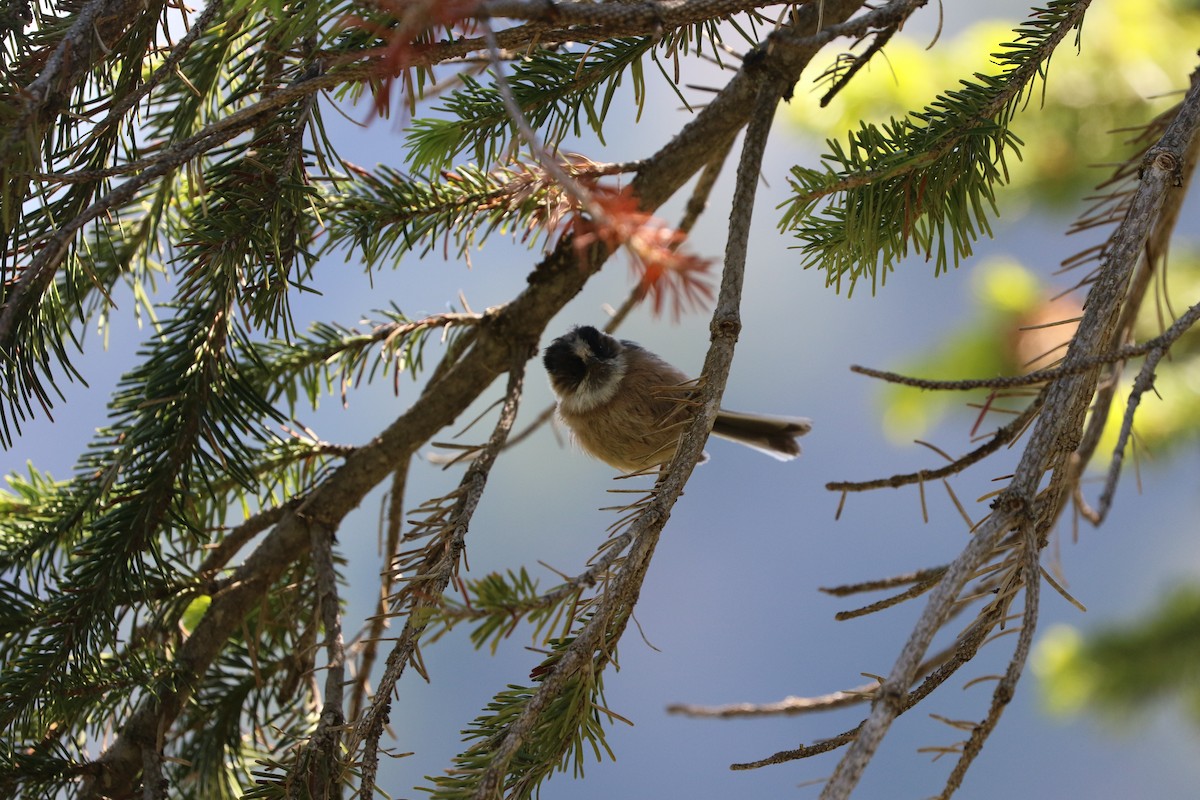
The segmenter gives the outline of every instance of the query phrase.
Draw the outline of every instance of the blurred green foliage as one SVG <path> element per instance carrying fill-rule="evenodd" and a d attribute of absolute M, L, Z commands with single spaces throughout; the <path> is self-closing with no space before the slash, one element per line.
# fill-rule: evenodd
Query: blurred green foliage
<path fill-rule="evenodd" d="M 914 356 L 888 368 L 914 378 L 969 379 L 1014 375 L 1046 367 L 1063 354 L 1062 345 L 1075 329 L 1069 324 L 1030 328 L 1077 317 L 1082 311 L 1076 293 L 1055 297 L 1051 288 L 1033 272 L 1012 259 L 993 259 L 982 262 L 973 272 L 973 305 L 966 309 L 959 326 Z M 1171 360 L 1158 368 L 1154 392 L 1143 397 L 1134 428 L 1139 457 L 1167 458 L 1183 446 L 1192 446 L 1200 433 L 1200 334 L 1193 330 L 1180 339 L 1171 350 Z M 975 418 L 986 403 L 994 410 L 1023 408 L 1028 399 L 1019 394 L 990 399 L 988 390 L 969 392 L 933 392 L 888 383 L 878 390 L 885 435 L 897 443 L 925 437 L 935 425 L 953 413 Z M 1182 309 L 1169 299 L 1200 297 L 1200 254 L 1191 251 L 1172 254 L 1169 266 L 1169 296 L 1163 294 L 1160 283 L 1156 301 L 1146 303 L 1137 326 L 1136 341 L 1145 341 L 1158 335 Z M 1141 359 L 1128 366 L 1094 466 L 1103 469 L 1117 438 L 1127 397 Z M 993 413 L 978 429 L 985 434 L 1008 420 Z"/>
<path fill-rule="evenodd" d="M 1170 701 L 1200 726 L 1200 585 L 1178 587 L 1146 616 L 1124 624 L 1102 628 L 1086 636 L 1071 626 L 1057 626 L 1045 632 L 1030 662 L 1039 680 L 1044 707 L 1054 715 L 1065 716 L 1087 711 L 1122 721 L 1148 711 L 1154 704 Z"/>
<path fill-rule="evenodd" d="M 1196 66 L 1194 55 L 1200 39 L 1200 5 L 1194 0 L 1116 0 L 1092 5 L 1083 24 L 1077 56 L 1064 47 L 1049 66 L 1044 94 L 1031 102 L 1043 104 L 1040 113 L 1019 115 L 1012 128 L 1028 146 L 1022 149 L 1022 160 L 1009 163 L 1011 183 L 998 200 L 1004 218 L 1011 221 L 1035 205 L 1069 213 L 1107 172 L 1095 167 L 1123 160 L 1129 151 L 1120 130 L 1141 125 L 1179 100 L 1187 78 Z M 796 97 L 788 107 L 792 122 L 806 132 L 821 136 L 838 135 L 863 123 L 882 123 L 921 107 L 946 88 L 943 77 L 968 70 L 988 76 L 999 71 L 991 60 L 982 61 L 980 54 L 997 52 L 1001 43 L 1011 40 L 1014 18 L 979 21 L 948 41 L 917 40 L 910 34 L 898 34 L 821 112 L 816 110 L 829 85 L 797 86 Z"/>

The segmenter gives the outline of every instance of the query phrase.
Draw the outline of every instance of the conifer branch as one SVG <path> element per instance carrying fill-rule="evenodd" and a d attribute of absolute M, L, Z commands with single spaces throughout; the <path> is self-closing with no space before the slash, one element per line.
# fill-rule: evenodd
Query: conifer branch
<path fill-rule="evenodd" d="M 349 770 L 364 766 L 359 792 L 373 793 L 386 702 L 407 664 L 422 669 L 419 646 L 460 620 L 478 622 L 476 644 L 499 641 L 520 618 L 547 632 L 548 654 L 527 686 L 501 691 L 470 731 L 481 738 L 458 761 L 462 782 L 438 783 L 435 797 L 525 796 L 584 743 L 605 751 L 604 726 L 620 717 L 603 703 L 603 673 L 614 660 L 662 526 L 699 455 L 723 390 L 741 321 L 738 305 L 750 214 L 772 114 L 818 49 L 838 37 L 887 37 L 923 2 L 892 0 L 851 19 L 862 4 L 845 0 L 803 4 L 749 56 L 728 85 L 655 155 L 638 163 L 631 194 L 638 221 L 648 215 L 702 168 L 701 200 L 723 154 L 747 124 L 722 282 L 696 417 L 654 491 L 624 508 L 614 533 L 589 568 L 542 594 L 523 569 L 461 586 L 480 603 L 470 610 L 446 598 L 482 479 L 510 430 L 525 363 L 548 323 L 625 242 L 604 229 L 615 216 L 603 205 L 589 210 L 589 229 L 578 212 L 600 196 L 574 170 L 602 168 L 541 157 L 535 166 L 472 172 L 311 177 L 305 140 L 320 138 L 316 92 L 377 84 L 391 70 L 419 71 L 456 48 L 490 51 L 496 73 L 509 45 L 579 41 L 595 47 L 588 55 L 537 52 L 495 91 L 469 86 L 448 102 L 479 113 L 477 129 L 431 144 L 427 164 L 446 163 L 453 148 L 491 154 L 524 119 L 544 129 L 552 146 L 564 129 L 591 125 L 599 133 L 614 82 L 623 75 L 638 80 L 644 55 L 677 57 L 696 42 L 716 42 L 715 21 L 769 5 L 728 0 L 555 4 L 506 0 L 477 4 L 485 28 L 502 18 L 530 21 L 474 40 L 448 25 L 449 42 L 405 41 L 411 61 L 385 62 L 375 46 L 387 33 L 339 38 L 338 50 L 289 34 L 304 25 L 239 6 L 262 54 L 236 55 L 233 69 L 216 63 L 194 89 L 194 103 L 184 89 L 192 57 L 233 42 L 237 28 L 213 0 L 166 62 L 131 58 L 129 74 L 77 160 L 57 155 L 43 172 L 19 167 L 21 181 L 37 177 L 39 212 L 6 248 L 0 345 L 10 360 L 1 410 L 19 420 L 39 403 L 49 409 L 53 360 L 76 324 L 66 311 L 111 303 L 108 288 L 121 276 L 144 280 L 153 248 L 168 240 L 178 289 L 175 309 L 145 351 L 145 367 L 129 373 L 114 406 L 116 419 L 81 462 L 79 478 L 59 487 L 27 485 L 40 498 L 15 512 L 17 533 L 0 558 L 33 576 L 44 596 L 0 589 L 22 620 L 0 648 L 23 658 L 41 648 L 40 635 L 72 616 L 50 642 L 48 669 L 0 675 L 6 714 L 29 781 L 18 788 L 62 787 L 82 775 L 84 797 L 166 794 L 180 759 L 202 777 L 241 790 L 219 765 L 248 763 L 252 748 L 261 746 L 263 796 L 306 788 L 336 793 Z M 927 611 L 890 675 L 864 691 L 873 710 L 861 725 L 812 747 L 774 755 L 755 766 L 851 745 L 826 793 L 839 798 L 851 789 L 893 718 L 939 688 L 1003 622 L 1024 588 L 1024 623 L 1009 668 L 985 719 L 974 727 L 947 794 L 978 752 L 1020 675 L 1036 620 L 1039 549 L 1077 483 L 1078 441 L 1100 366 L 1147 354 L 1135 398 L 1152 386 L 1154 367 L 1200 313 L 1194 308 L 1151 342 L 1129 345 L 1123 332 L 1135 308 L 1124 287 L 1145 243 L 1134 217 L 1160 215 L 1147 193 L 1165 191 L 1161 172 L 1193 132 L 1151 149 L 1142 188 L 1097 272 L 1080 336 L 1061 367 L 1040 372 L 1043 391 L 1014 423 L 945 468 L 945 475 L 965 468 L 1034 427 L 1013 482 L 951 566 L 899 588 L 878 609 L 929 591 Z M 425 506 L 417 532 L 435 541 L 396 558 L 430 580 L 409 580 L 388 611 L 405 617 L 406 628 L 384 684 L 369 708 L 365 677 L 348 699 L 363 715 L 349 735 L 342 728 L 344 655 L 340 637 L 333 533 L 372 488 L 452 422 L 502 373 L 510 382 L 494 445 L 481 452 L 455 495 Z M 331 325 L 296 337 L 287 304 L 293 288 L 304 286 L 319 215 L 332 221 L 323 245 L 359 247 L 369 261 L 432 245 L 439 237 L 467 248 L 498 227 L 549 238 L 555 213 L 572 214 L 572 226 L 529 275 L 529 285 L 512 302 L 479 315 L 453 313 L 410 321 L 397 311 L 365 334 Z M 282 400 L 421 365 L 422 344 L 434 330 L 461 329 L 415 402 L 376 437 L 357 448 L 326 446 L 305 430 L 283 440 L 263 430 Z M 1087 3 L 1054 3 L 1018 40 L 1027 52 L 936 121 L 963 147 L 974 135 L 953 112 L 998 103 L 984 145 L 1012 145 L 1006 122 Z M 107 693 L 92 705 L 57 697 L 32 679 L 77 658 L 78 684 Z M 111 159 L 126 115 L 145 101 L 158 150 L 135 146 Z M 985 608 L 940 658 L 924 654 L 946 622 L 983 597 Z M 64 734 L 105 725 L 118 732 L 97 762 L 80 764 L 82 748 Z M 324 630 L 326 676 L 320 720 L 304 717 L 317 693 L 314 658 Z M 249 518 L 227 540 L 204 552 L 240 499 Z M 301 699 L 281 710 L 253 683 L 261 677 Z M 886 164 L 875 175 L 908 180 L 933 164 Z M 554 94 L 521 101 L 521 80 L 552 80 Z M 989 189 L 970 197 L 973 224 L 985 230 Z M 115 66 L 93 54 L 74 85 Z M 894 477 L 880 486 L 933 480 L 942 470 Z M 250 539 L 263 536 L 241 566 L 223 571 Z M 268 220 L 258 235 L 246 233 L 246 208 Z M 243 720 L 274 726 L 238 742 Z M 107 253 L 76 255 L 83 240 L 111 245 Z M 636 42 L 614 42 L 623 25 L 639 25 Z M 21 772 L 0 762 L 0 792 Z M 244 695 L 222 697 L 222 680 L 229 676 Z M 1131 435 L 1136 400 L 1127 409 L 1121 444 Z M 851 693 L 808 705 L 826 707 L 855 701 Z M 193 213 L 181 214 L 181 191 L 194 192 Z M 215 796 L 219 788 L 204 782 L 183 791 Z M 898 217 L 912 236 L 918 211 Z M 221 261 L 222 246 L 246 259 Z M 260 629 L 244 630 L 251 619 L 270 618 Z M 388 526 L 399 532 L 399 499 Z"/>
<path fill-rule="evenodd" d="M 939 800 L 948 800 L 960 786 L 966 771 L 981 751 L 984 743 L 998 723 L 1002 713 L 1013 697 L 1031 648 L 1038 618 L 1041 579 L 1040 556 L 1041 546 L 1033 524 L 1027 522 L 1021 529 L 1019 573 L 1012 580 L 1013 586 L 1023 586 L 1025 594 L 1022 622 L 1017 642 L 1005 673 L 998 682 L 987 717 L 970 728 L 971 732 L 941 794 Z"/>
<path fill-rule="evenodd" d="M 938 586 L 934 588 L 918 623 L 884 683 L 868 717 L 823 790 L 821 800 L 841 800 L 849 796 L 898 713 L 903 709 L 908 686 L 935 633 L 942 627 L 956 603 L 964 586 L 1009 531 L 1031 528 L 1040 548 L 1071 494 L 1070 459 L 1082 432 L 1085 415 L 1096 390 L 1097 369 L 1082 374 L 1065 376 L 1049 384 L 1043 392 L 1043 407 L 1055 409 L 1055 414 L 1040 414 L 1012 479 L 993 504 L 993 511 L 977 528 L 969 544 L 951 564 Z M 1131 201 L 1130 212 L 1116 232 L 1103 269 L 1089 293 L 1084 316 L 1064 362 L 1070 366 L 1094 354 L 1110 350 L 1128 284 L 1167 195 L 1179 185 L 1182 162 L 1200 126 L 1200 83 L 1194 83 L 1174 120 L 1143 161 L 1141 184 Z M 1051 473 L 1047 486 L 1038 490 L 1046 472 Z"/>
<path fill-rule="evenodd" d="M 390 474 L 398 458 L 406 458 L 423 442 L 454 419 L 497 375 L 509 368 L 513 347 L 532 349 L 546 323 L 602 264 L 608 250 L 599 244 L 581 253 L 565 240 L 534 270 L 529 288 L 504 307 L 488 314 L 453 359 L 444 362 L 416 402 L 375 440 L 347 455 L 345 462 L 304 494 L 303 511 L 288 511 L 212 600 L 190 636 L 176 649 L 170 679 L 158 683 L 119 724 L 120 733 L 98 761 L 86 767 L 87 783 L 81 794 L 85 797 L 129 792 L 144 762 L 143 748 L 154 744 L 157 731 L 170 730 L 203 678 L 245 616 L 292 565 L 308 553 L 312 524 L 335 530 L 343 516 L 356 506 L 369 489 Z M 269 97 L 206 128 L 202 139 L 233 134 L 253 125 L 258 114 L 280 106 L 316 88 L 301 84 L 280 89 Z M 707 159 L 701 158 L 682 168 L 643 171 L 634 182 L 642 191 L 642 208 L 652 208 L 675 191 Z M 715 134 L 704 149 L 711 156 L 711 140 L 727 141 L 749 115 L 749 108 L 723 103 L 704 110 L 689 129 L 691 136 L 711 125 Z M 761 66 L 795 76 L 815 49 L 781 47 L 767 56 Z M 858 5 L 844 1 L 825 5 L 826 18 L 833 12 L 848 16 Z M 664 150 L 663 161 L 678 161 L 692 145 Z M 168 147 L 169 158 L 180 164 L 190 156 L 183 150 Z M 754 84 L 743 78 L 735 83 L 734 99 Z M 811 25 L 814 11 L 802 8 L 797 23 Z M 198 154 L 207 144 L 193 139 Z M 139 176 L 130 182 L 150 180 Z"/>
<path fill-rule="evenodd" d="M 627 32 L 635 32 L 688 25 L 701 20 L 715 19 L 778 4 L 779 0 L 657 0 L 653 2 L 628 2 L 608 4 L 598 4 L 587 2 L 557 2 L 550 4 L 537 0 L 482 0 L 475 14 L 481 18 L 504 18 L 553 23 L 560 26 L 600 26 L 607 36 L 617 36 Z"/>
<path fill-rule="evenodd" d="M 1122 342 L 1130 339 L 1152 276 L 1165 268 L 1170 239 L 1175 229 L 1187 193 L 1173 193 L 1166 199 L 1137 269 L 1131 280 L 1127 300 L 1117 324 L 1115 341 Z M 1119 383 L 1123 362 L 1115 361 L 1101 380 L 1088 425 L 1084 433 L 1073 464 L 1078 480 L 1089 465 L 1100 442 Z M 1140 164 L 1147 150 L 1163 132 L 1178 111 L 1177 107 L 1165 112 L 1140 131 L 1137 139 L 1145 144 L 1126 163 L 1118 166 L 1108 183 L 1116 187 L 1122 187 L 1134 182 L 1140 174 Z M 1111 207 L 1111 224 L 1118 224 L 1128 213 L 1134 191 L 1118 192 L 1115 199 L 1112 194 L 1102 197 L 1098 205 Z M 1185 153 L 1179 175 L 1181 185 L 1190 187 L 1200 156 L 1200 137 L 1195 137 Z M 1083 499 L 1082 492 L 1076 492 L 1075 503 L 1082 516 L 1095 525 L 1102 519 Z M 1111 238 L 1089 254 L 1086 260 L 1104 260 L 1112 242 Z M 1084 230 L 1100 223 L 1086 213 L 1071 231 Z M 1188 329 L 1177 321 L 1156 340 L 1169 336 L 1175 330 L 1180 335 Z M 1065 263 L 1070 269 L 1085 263 L 1085 259 L 1077 257 Z M 1193 86 L 1200 78 L 1199 69 L 1190 76 Z M 1154 352 L 1158 346 L 1153 346 L 1146 352 Z M 1117 480 L 1110 470 L 1110 480 Z"/>
<path fill-rule="evenodd" d="M 23 107 L 3 143 L 3 160 L 23 156 L 31 163 L 36 148 L 25 148 L 21 143 L 35 141 L 40 138 L 40 127 L 59 114 L 74 89 L 85 80 L 97 57 L 106 53 L 108 41 L 115 41 L 123 27 L 137 20 L 138 14 L 133 10 L 142 4 L 135 0 L 88 0 L 74 16 L 74 20 L 52 49 L 49 45 L 36 57 L 14 66 L 13 75 L 18 79 L 25 73 L 34 73 L 37 77 L 21 88 L 18 96 Z"/>
<path fill-rule="evenodd" d="M 1155 353 L 1168 348 L 1197 323 L 1194 306 L 1173 323 L 1168 329 L 1158 336 L 1141 343 L 1124 345 L 1109 353 L 1104 353 L 1084 358 L 1069 366 L 1065 364 L 1037 370 L 1018 376 L 1006 376 L 994 378 L 954 380 L 936 380 L 917 378 L 855 365 L 849 368 L 853 372 L 900 385 L 928 390 L 949 391 L 969 391 L 983 388 L 1001 390 L 1040 384 L 1071 374 L 1078 374 L 1101 366 L 1125 361 L 1131 358 Z"/>
<path fill-rule="evenodd" d="M 407 616 L 405 627 L 389 656 L 373 700 L 356 724 L 346 748 L 355 755 L 361 747 L 361 786 L 368 790 L 374 787 L 378 761 L 379 740 L 389 717 L 393 691 L 408 664 L 414 659 L 419 641 L 429 621 L 428 611 L 435 610 L 451 581 L 457 576 L 470 522 L 486 485 L 491 468 L 513 426 L 523 387 L 525 357 L 521 353 L 514 361 L 504 402 L 495 428 L 489 440 L 469 466 L 456 491 L 442 500 L 454 500 L 452 505 L 431 504 L 424 507 L 426 518 L 416 525 L 409 538 L 432 536 L 431 542 L 404 561 L 399 559 L 388 567 L 400 574 L 407 573 L 405 587 L 389 601 L 389 614 Z"/>
<path fill-rule="evenodd" d="M 869 124 L 850 134 L 846 145 L 830 140 L 824 169 L 793 168 L 791 182 L 794 194 L 781 221 L 781 228 L 794 231 L 803 244 L 804 266 L 818 266 L 826 272 L 828 285 L 840 287 L 846 277 L 851 293 L 860 278 L 870 278 L 873 291 L 910 247 L 935 261 L 937 274 L 971 252 L 971 243 L 981 232 L 990 233 L 988 209 L 996 213 L 993 185 L 1006 182 L 1005 152 L 1021 144 L 1008 126 L 1035 78 L 1044 74 L 1044 65 L 1070 31 L 1078 28 L 1091 0 L 1060 0 L 1050 3 L 1016 32 L 1017 40 L 995 58 L 1005 71 L 997 77 L 975 74 L 977 80 L 940 96 L 922 111 L 878 127 Z M 813 213 L 818 200 L 834 195 L 841 196 L 819 216 Z"/>
<path fill-rule="evenodd" d="M 1149 350 L 1146 359 L 1134 381 L 1126 406 L 1117 441 L 1114 446 L 1104 486 L 1094 518 L 1088 519 L 1097 526 L 1105 519 L 1112 503 L 1124 460 L 1124 455 L 1131 436 L 1136 411 L 1144 394 L 1153 388 L 1156 368 L 1161 360 L 1167 355 L 1170 342 L 1200 321 L 1200 303 L 1193 306 L 1172 325 L 1168 333 L 1179 331 L 1176 335 Z M 1165 334 L 1157 339 L 1168 339 Z"/>
<path fill-rule="evenodd" d="M 384 632 L 389 623 L 388 609 L 389 599 L 394 593 L 397 576 L 389 568 L 381 571 L 381 584 L 375 615 L 369 619 L 367 629 L 354 644 L 357 665 L 348 719 L 356 722 L 360 719 L 369 698 L 371 676 Z M 394 471 L 388 490 L 385 523 L 385 535 L 382 542 L 382 555 L 385 563 L 390 563 L 399 556 L 407 478 L 411 463 L 411 458 L 399 464 Z"/>

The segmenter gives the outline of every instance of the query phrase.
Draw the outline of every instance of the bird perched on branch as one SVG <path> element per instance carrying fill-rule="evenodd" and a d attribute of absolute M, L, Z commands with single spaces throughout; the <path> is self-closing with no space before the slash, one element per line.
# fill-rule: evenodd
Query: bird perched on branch
<path fill-rule="evenodd" d="M 640 471 L 667 463 L 674 456 L 683 427 L 691 418 L 690 398 L 696 386 L 683 372 L 634 342 L 618 339 L 590 326 L 578 326 L 553 341 L 545 350 L 543 362 L 558 400 L 558 413 L 584 451 L 624 472 Z M 810 419 L 733 412 L 721 409 L 715 420 L 711 434 L 746 445 L 785 462 L 798 456 L 802 450 L 795 438 L 810 432 Z"/>

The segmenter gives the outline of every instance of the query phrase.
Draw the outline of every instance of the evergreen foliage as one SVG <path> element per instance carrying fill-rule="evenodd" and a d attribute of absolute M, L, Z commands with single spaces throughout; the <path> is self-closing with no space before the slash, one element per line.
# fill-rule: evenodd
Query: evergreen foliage
<path fill-rule="evenodd" d="M 781 220 L 781 227 L 793 230 L 802 243 L 803 264 L 825 270 L 828 284 L 852 292 L 860 278 L 870 280 L 873 293 L 886 279 L 887 273 L 912 250 L 934 261 L 936 275 L 972 254 L 971 244 L 981 235 L 991 235 L 989 217 L 998 214 L 994 187 L 1008 180 L 1006 159 L 1010 154 L 1019 157 L 1021 141 L 1011 129 L 1014 115 L 1029 102 L 1058 44 L 1081 23 L 1086 4 L 1059 0 L 1037 10 L 1029 22 L 1015 30 L 1013 40 L 992 57 L 1000 72 L 996 76 L 978 72 L 907 118 L 880 125 L 864 123 L 859 130 L 849 132 L 846 144 L 830 139 L 823 169 L 793 167 L 791 181 L 795 194 Z M 817 202 L 833 194 L 835 200 L 819 214 L 814 213 Z M 837 65 L 826 74 L 833 84 L 845 70 Z"/>

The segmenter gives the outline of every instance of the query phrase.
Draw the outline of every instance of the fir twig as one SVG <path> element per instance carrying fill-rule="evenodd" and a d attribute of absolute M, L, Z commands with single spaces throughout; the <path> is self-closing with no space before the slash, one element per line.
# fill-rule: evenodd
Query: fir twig
<path fill-rule="evenodd" d="M 1039 396 L 1006 425 L 1000 428 L 982 445 L 963 456 L 940 468 L 896 475 L 886 478 L 855 482 L 831 482 L 826 484 L 826 488 L 831 491 L 846 492 L 868 491 L 880 488 L 896 488 L 906 485 L 945 478 L 959 473 L 1018 438 L 1033 419 L 1037 418 L 1044 401 Z"/>
<path fill-rule="evenodd" d="M 859 279 L 869 278 L 873 291 L 910 248 L 934 260 L 937 274 L 971 253 L 971 242 L 981 233 L 990 232 L 988 213 L 996 213 L 993 185 L 1007 181 L 1005 154 L 1021 143 L 1008 127 L 1036 77 L 1045 75 L 1045 64 L 1067 34 L 1078 27 L 1089 4 L 1088 0 L 1062 0 L 1050 3 L 1017 31 L 1016 41 L 994 57 L 1004 70 L 998 77 L 975 74 L 976 79 L 942 95 L 922 111 L 879 127 L 864 124 L 858 131 L 851 132 L 845 145 L 831 139 L 824 169 L 793 168 L 791 181 L 794 194 L 781 221 L 781 228 L 794 230 L 802 243 L 804 266 L 818 266 L 826 272 L 827 285 L 841 287 L 845 278 L 852 292 Z M 820 199 L 836 195 L 837 199 L 818 216 L 812 212 Z"/>
<path fill-rule="evenodd" d="M 431 510 L 429 519 L 438 529 L 408 584 L 392 601 L 391 613 L 396 613 L 398 605 L 404 608 L 408 617 L 405 627 L 387 659 L 385 669 L 370 706 L 357 722 L 346 748 L 352 753 L 362 752 L 360 763 L 362 787 L 373 787 L 378 766 L 379 741 L 390 712 L 392 693 L 405 668 L 414 658 L 418 642 L 428 622 L 428 616 L 422 609 L 436 606 L 452 579 L 457 575 L 471 519 L 485 488 L 490 470 L 514 423 L 523 386 L 524 358 L 514 359 L 504 403 L 495 428 L 487 444 L 471 463 L 454 495 L 455 503 L 443 513 L 437 509 Z"/>

